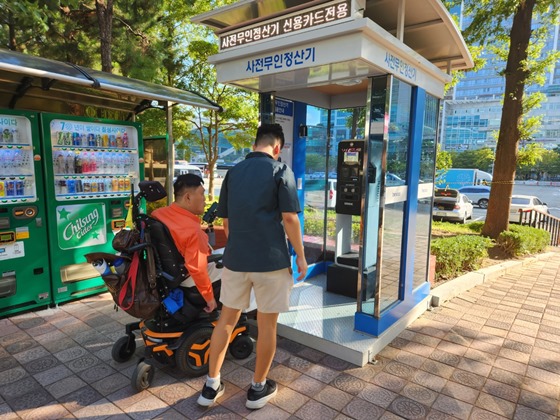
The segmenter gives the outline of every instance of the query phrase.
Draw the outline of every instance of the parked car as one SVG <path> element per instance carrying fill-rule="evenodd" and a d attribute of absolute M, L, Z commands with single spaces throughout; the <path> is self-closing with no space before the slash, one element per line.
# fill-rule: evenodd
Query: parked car
<path fill-rule="evenodd" d="M 454 189 L 435 189 L 434 196 L 434 206 L 432 215 L 434 220 L 442 220 L 457 221 L 463 223 L 472 218 L 473 212 L 473 207 L 472 203 L 467 196 Z"/>
<path fill-rule="evenodd" d="M 476 186 L 467 186 L 459 188 L 458 191 L 463 194 L 467 196 L 472 202 L 474 204 L 478 205 L 481 209 L 486 209 L 488 206 L 490 191 L 490 187 L 481 185 Z"/>
<path fill-rule="evenodd" d="M 538 197 L 534 196 L 522 195 L 513 195 L 511 200 L 509 218 L 510 223 L 520 223 L 520 210 L 529 210 L 533 209 L 548 214 L 550 213 L 547 204 L 541 201 Z"/>
<path fill-rule="evenodd" d="M 321 172 L 317 171 L 318 172 L 314 172 L 310 174 L 309 174 L 308 178 L 311 179 L 325 179 L 325 172 Z"/>

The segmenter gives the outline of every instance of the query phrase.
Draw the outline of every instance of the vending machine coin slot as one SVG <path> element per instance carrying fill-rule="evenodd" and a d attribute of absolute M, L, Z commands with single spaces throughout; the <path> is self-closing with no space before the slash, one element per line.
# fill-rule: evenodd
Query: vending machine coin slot
<path fill-rule="evenodd" d="M 7 217 L 1 217 L 0 220 L 0 229 L 8 229 L 10 226 L 10 219 Z"/>
<path fill-rule="evenodd" d="M 12 209 L 12 215 L 15 219 L 19 220 L 32 218 L 32 217 L 36 216 L 37 212 L 37 207 L 33 206 L 28 206 L 24 207 L 16 207 Z"/>
<path fill-rule="evenodd" d="M 123 210 L 121 207 L 115 208 L 117 207 L 113 207 L 112 209 L 111 207 L 111 218 L 122 218 L 124 213 L 123 214 Z"/>

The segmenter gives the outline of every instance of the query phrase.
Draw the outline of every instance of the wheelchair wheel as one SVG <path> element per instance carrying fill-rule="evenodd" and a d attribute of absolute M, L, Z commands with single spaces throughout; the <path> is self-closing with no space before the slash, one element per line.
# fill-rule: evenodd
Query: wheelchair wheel
<path fill-rule="evenodd" d="M 249 335 L 245 334 L 240 334 L 232 341 L 229 347 L 229 351 L 232 356 L 237 359 L 244 359 L 250 356 L 253 350 L 254 345 Z"/>
<path fill-rule="evenodd" d="M 132 375 L 131 382 L 132 386 L 136 391 L 140 392 L 148 388 L 152 382 L 155 374 L 155 368 L 151 365 L 142 361 L 136 366 L 136 368 Z"/>
<path fill-rule="evenodd" d="M 114 361 L 122 363 L 128 361 L 133 355 L 136 349 L 135 335 L 128 335 L 120 338 L 113 345 L 111 354 Z"/>
<path fill-rule="evenodd" d="M 175 356 L 176 365 L 182 372 L 190 376 L 197 377 L 207 374 L 209 368 L 208 363 L 210 344 L 210 340 L 213 329 L 212 327 L 203 327 L 193 331 L 183 342 L 176 351 Z"/>

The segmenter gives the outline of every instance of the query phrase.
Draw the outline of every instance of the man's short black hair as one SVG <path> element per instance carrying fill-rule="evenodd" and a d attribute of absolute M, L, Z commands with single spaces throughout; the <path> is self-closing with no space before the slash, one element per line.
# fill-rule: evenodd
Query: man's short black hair
<path fill-rule="evenodd" d="M 195 188 L 204 184 L 203 180 L 200 176 L 193 174 L 183 174 L 178 176 L 173 186 L 174 188 L 174 193 L 175 197 L 183 195 L 187 189 L 191 188 Z"/>
<path fill-rule="evenodd" d="M 255 145 L 267 145 L 274 146 L 274 142 L 279 139 L 280 143 L 280 147 L 283 148 L 285 140 L 283 130 L 280 124 L 274 123 L 276 124 L 263 124 L 258 127 L 255 141 Z"/>

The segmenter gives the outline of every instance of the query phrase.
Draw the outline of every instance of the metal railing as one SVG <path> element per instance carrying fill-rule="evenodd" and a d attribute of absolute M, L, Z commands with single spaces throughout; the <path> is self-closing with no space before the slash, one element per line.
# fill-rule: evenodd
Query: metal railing
<path fill-rule="evenodd" d="M 550 246 L 560 246 L 560 218 L 551 215 L 534 209 L 519 209 L 520 216 L 519 221 L 520 224 L 529 226 L 545 230 L 549 232 L 551 236 Z"/>

